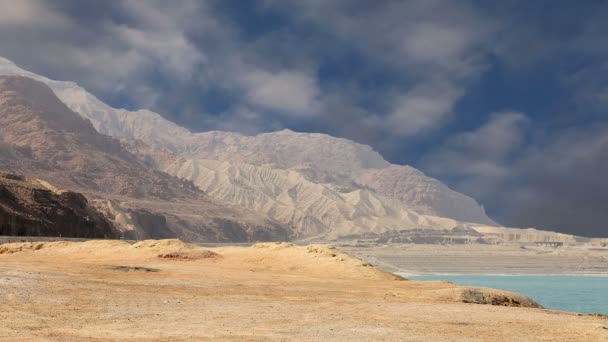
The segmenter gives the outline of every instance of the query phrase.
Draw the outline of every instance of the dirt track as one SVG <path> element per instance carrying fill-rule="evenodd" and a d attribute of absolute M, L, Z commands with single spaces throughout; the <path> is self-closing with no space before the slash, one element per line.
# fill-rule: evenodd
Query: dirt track
<path fill-rule="evenodd" d="M 14 253 L 19 245 L 0 245 L 0 281 L 0 340 L 65 340 L 100 339 L 167 340 L 212 339 L 242 341 L 291 340 L 334 341 L 446 341 L 523 341 L 527 340 L 608 341 L 608 319 L 529 308 L 468 304 L 460 302 L 463 289 L 449 283 L 404 281 L 335 250 L 322 247 L 296 247 L 284 245 L 268 245 L 263 248 L 228 247 L 212 249 L 218 256 L 205 253 L 197 260 L 158 259 L 161 253 L 191 253 L 199 250 L 176 243 L 148 243 L 135 248 L 123 242 L 96 241 L 84 243 L 56 243 L 22 246 L 27 250 Z M 143 269 L 116 270 L 113 266 L 135 266 L 159 270 L 154 273 Z"/>

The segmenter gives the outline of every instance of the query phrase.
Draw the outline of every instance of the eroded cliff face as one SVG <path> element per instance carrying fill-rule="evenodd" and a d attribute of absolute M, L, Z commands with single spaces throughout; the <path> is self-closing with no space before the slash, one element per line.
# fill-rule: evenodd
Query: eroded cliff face
<path fill-rule="evenodd" d="M 87 238 L 114 238 L 118 237 L 117 231 L 113 228 L 112 224 L 91 206 L 82 194 L 69 191 L 63 191 L 51 186 L 46 182 L 28 178 L 16 174 L 0 172 L 0 235 L 21 236 L 53 236 Z"/>

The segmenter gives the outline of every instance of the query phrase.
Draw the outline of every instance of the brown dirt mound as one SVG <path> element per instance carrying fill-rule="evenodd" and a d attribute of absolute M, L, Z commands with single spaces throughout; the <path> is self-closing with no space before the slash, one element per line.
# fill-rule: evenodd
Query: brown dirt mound
<path fill-rule="evenodd" d="M 251 248 L 260 249 L 277 250 L 295 247 L 296 246 L 292 243 L 284 242 L 267 242 L 263 243 L 257 243 L 251 246 L 253 247 Z"/>
<path fill-rule="evenodd" d="M 0 245 L 0 254 L 11 254 L 23 252 L 35 252 L 40 251 L 50 255 L 67 255 L 65 254 L 77 255 L 81 258 L 97 258 L 101 257 L 118 258 L 139 258 L 149 256 L 165 259 L 182 260 L 195 260 L 213 258 L 219 257 L 219 254 L 192 244 L 188 244 L 176 239 L 170 240 L 145 240 L 132 245 L 125 241 L 113 240 L 94 240 L 82 242 L 70 242 L 66 241 L 52 242 L 38 242 L 10 243 Z"/>
<path fill-rule="evenodd" d="M 177 248 L 184 249 L 191 249 L 198 248 L 198 246 L 186 243 L 178 239 L 165 239 L 161 240 L 147 240 L 141 241 L 132 245 L 132 248 L 139 249 L 150 249 L 159 251 L 165 249 L 169 248 L 173 249 Z"/>
<path fill-rule="evenodd" d="M 35 251 L 47 248 L 54 247 L 64 246 L 70 242 L 59 241 L 61 242 L 28 242 L 12 243 L 0 244 L 0 254 L 12 254 L 27 251 Z"/>
<path fill-rule="evenodd" d="M 201 250 L 199 251 L 178 251 L 166 253 L 158 254 L 158 258 L 174 260 L 196 260 L 212 258 L 217 258 L 221 256 L 216 253 L 209 250 Z"/>
<path fill-rule="evenodd" d="M 220 257 L 220 255 L 216 253 L 193 244 L 185 243 L 177 239 L 168 239 L 164 240 L 147 240 L 134 244 L 132 248 L 136 249 L 153 251 L 157 253 L 157 257 L 162 259 L 177 260 L 196 260 L 214 258 Z"/>

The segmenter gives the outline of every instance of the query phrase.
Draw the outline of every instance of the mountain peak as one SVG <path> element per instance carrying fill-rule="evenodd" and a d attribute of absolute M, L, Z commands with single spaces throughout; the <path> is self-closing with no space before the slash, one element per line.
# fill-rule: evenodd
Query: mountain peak
<path fill-rule="evenodd" d="M 22 118 L 26 118 L 25 113 L 31 113 L 33 117 L 45 121 L 46 125 L 60 131 L 64 131 L 77 132 L 87 137 L 96 132 L 89 122 L 69 110 L 64 103 L 59 100 L 49 86 L 45 84 L 27 77 L 21 76 L 0 76 L 0 104 L 7 105 L 15 111 L 22 114 Z"/>
<path fill-rule="evenodd" d="M 37 75 L 32 73 L 19 67 L 17 64 L 10 60 L 0 56 L 0 75 L 14 75 L 27 76 L 36 79 L 44 79 L 49 80 L 44 77 L 39 75 Z"/>
<path fill-rule="evenodd" d="M 300 132 L 296 132 L 288 128 L 284 128 L 284 129 L 277 131 L 276 131 L 272 133 L 281 134 L 291 134 L 298 133 Z"/>
<path fill-rule="evenodd" d="M 0 57 L 0 65 L 4 64 L 7 65 L 16 66 L 16 64 L 10 60 L 5 58 L 1 56 Z"/>

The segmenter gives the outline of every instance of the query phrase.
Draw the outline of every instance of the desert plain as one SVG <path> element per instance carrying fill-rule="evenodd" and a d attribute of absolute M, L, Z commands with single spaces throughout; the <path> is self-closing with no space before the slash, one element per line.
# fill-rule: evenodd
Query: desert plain
<path fill-rule="evenodd" d="M 608 341 L 608 317 L 584 315 L 542 309 L 526 297 L 499 290 L 463 287 L 447 282 L 420 282 L 403 279 L 328 245 L 297 246 L 287 243 L 267 243 L 250 246 L 206 248 L 182 243 L 177 240 L 158 240 L 135 243 L 99 240 L 83 242 L 22 242 L 0 244 L 0 340 L 14 341 L 41 340 L 128 340 L 139 341 L 162 340 L 294 341 Z"/>

